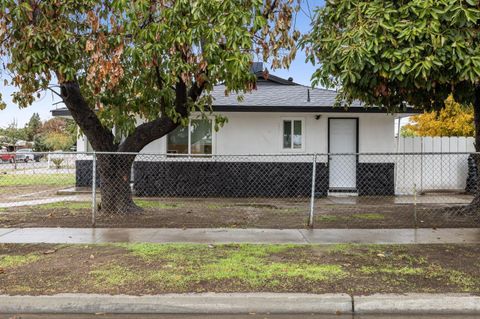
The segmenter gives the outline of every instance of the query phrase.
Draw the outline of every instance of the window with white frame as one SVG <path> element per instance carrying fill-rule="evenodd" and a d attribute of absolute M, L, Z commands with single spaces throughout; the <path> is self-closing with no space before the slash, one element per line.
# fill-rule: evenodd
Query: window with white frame
<path fill-rule="evenodd" d="M 303 149 L 304 138 L 303 133 L 303 128 L 304 124 L 302 119 L 283 119 L 283 150 L 299 150 Z"/>
<path fill-rule="evenodd" d="M 212 120 L 208 119 L 191 119 L 187 127 L 180 126 L 167 135 L 167 153 L 173 154 L 193 155 L 191 154 L 210 155 L 213 153 L 212 132 Z"/>

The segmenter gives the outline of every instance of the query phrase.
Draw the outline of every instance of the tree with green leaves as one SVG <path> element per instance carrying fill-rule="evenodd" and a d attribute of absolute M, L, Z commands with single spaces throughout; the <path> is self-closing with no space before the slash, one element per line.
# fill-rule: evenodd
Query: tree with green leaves
<path fill-rule="evenodd" d="M 29 120 L 30 121 L 26 124 L 25 129 L 26 137 L 28 141 L 33 141 L 36 134 L 37 135 L 38 134 L 41 128 L 42 124 L 40 117 L 38 113 L 34 113 Z"/>
<path fill-rule="evenodd" d="M 12 99 L 21 107 L 28 107 L 42 90 L 53 90 L 62 99 L 72 116 L 95 150 L 113 155 L 99 155 L 97 161 L 101 182 L 102 210 L 109 213 L 134 212 L 140 209 L 132 202 L 130 186 L 130 170 L 135 156 L 117 156 L 115 152 L 139 152 L 149 143 L 164 136 L 180 125 L 185 125 L 192 113 L 205 115 L 211 111 L 211 90 L 215 84 L 224 83 L 227 91 L 245 92 L 255 88 L 255 77 L 249 72 L 254 54 L 274 67 L 288 66 L 294 55 L 299 33 L 293 30 L 293 19 L 297 6 L 292 0 L 81 0 L 76 1 L 2 0 L 0 4 L 0 56 L 4 59 L 5 71 L 13 75 L 9 84 L 17 88 Z M 216 123 L 221 125 L 225 119 L 217 116 Z M 137 126 L 139 118 L 144 123 Z"/>
<path fill-rule="evenodd" d="M 320 65 L 313 76 L 313 84 L 339 88 L 339 102 L 347 105 L 356 99 L 363 101 L 366 106 L 381 106 L 392 112 L 404 109 L 408 104 L 427 111 L 442 109 L 448 96 L 452 93 L 455 100 L 464 105 L 472 104 L 474 108 L 474 121 L 476 129 L 476 151 L 480 152 L 480 9 L 479 1 L 469 0 L 462 1 L 452 0 L 386 0 L 332 0 L 326 2 L 325 7 L 318 9 L 314 18 L 312 32 L 302 40 L 309 60 Z M 480 178 L 477 193 L 468 210 L 478 212 L 480 205 Z M 480 156 L 477 156 L 477 164 L 480 168 Z"/>
<path fill-rule="evenodd" d="M 2 142 L 5 146 L 15 147 L 18 141 L 25 140 L 26 140 L 27 137 L 24 128 L 18 128 L 17 120 L 13 120 L 8 126 L 0 131 L 0 135 L 1 135 L 3 139 Z"/>

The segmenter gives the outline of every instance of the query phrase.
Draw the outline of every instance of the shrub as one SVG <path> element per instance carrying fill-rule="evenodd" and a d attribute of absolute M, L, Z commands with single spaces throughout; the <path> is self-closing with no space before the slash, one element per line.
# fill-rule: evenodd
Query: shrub
<path fill-rule="evenodd" d="M 53 159 L 52 160 L 52 161 L 54 164 L 56 168 L 56 169 L 60 169 L 64 160 L 61 158 L 55 158 Z"/>

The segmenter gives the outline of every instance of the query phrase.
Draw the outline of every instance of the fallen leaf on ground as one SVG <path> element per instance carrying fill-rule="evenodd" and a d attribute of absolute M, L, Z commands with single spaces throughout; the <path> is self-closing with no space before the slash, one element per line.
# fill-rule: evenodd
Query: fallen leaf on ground
<path fill-rule="evenodd" d="M 56 252 L 58 250 L 56 249 L 52 249 L 50 250 L 44 251 L 43 254 L 51 254 Z"/>

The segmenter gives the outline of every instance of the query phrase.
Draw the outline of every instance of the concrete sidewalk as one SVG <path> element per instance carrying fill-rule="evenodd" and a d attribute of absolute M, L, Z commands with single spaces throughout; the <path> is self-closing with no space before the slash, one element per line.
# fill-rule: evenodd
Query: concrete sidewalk
<path fill-rule="evenodd" d="M 329 244 L 348 243 L 371 244 L 456 244 L 463 243 L 480 244 L 480 229 L 476 228 L 464 229 L 362 229 L 317 229 L 313 230 L 301 229 L 197 229 L 113 228 L 0 228 L 0 243 L 58 243 L 85 244 L 122 242 L 181 243 L 221 244 L 234 243 L 275 244 Z"/>

